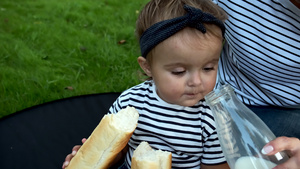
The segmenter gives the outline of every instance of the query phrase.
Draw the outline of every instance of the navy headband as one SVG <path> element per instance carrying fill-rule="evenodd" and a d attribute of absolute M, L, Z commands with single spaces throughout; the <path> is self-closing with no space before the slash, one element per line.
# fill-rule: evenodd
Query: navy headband
<path fill-rule="evenodd" d="M 223 37 L 224 37 L 225 29 L 223 22 L 216 18 L 212 15 L 208 13 L 203 12 L 199 9 L 186 5 L 184 5 L 184 9 L 188 12 L 187 13 L 186 15 L 171 19 L 167 20 L 161 21 L 149 27 L 142 35 L 140 39 L 140 44 L 141 52 L 142 56 L 146 58 L 147 54 L 157 45 L 168 38 L 186 27 L 192 27 L 197 29 L 203 33 L 206 33 L 206 29 L 203 23 L 209 23 L 214 24 L 220 27 L 221 28 Z"/>

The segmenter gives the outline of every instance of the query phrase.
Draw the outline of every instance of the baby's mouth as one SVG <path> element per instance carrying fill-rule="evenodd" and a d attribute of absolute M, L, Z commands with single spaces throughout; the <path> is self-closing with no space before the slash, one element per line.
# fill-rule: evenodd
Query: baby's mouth
<path fill-rule="evenodd" d="M 187 96 L 191 96 L 191 97 L 195 96 L 199 94 L 199 92 L 195 93 L 194 92 L 192 93 L 186 93 Z"/>

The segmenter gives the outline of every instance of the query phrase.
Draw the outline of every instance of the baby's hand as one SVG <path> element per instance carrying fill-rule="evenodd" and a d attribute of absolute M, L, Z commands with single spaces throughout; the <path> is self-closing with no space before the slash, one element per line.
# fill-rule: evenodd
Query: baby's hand
<path fill-rule="evenodd" d="M 73 157 L 74 157 L 81 146 L 82 145 L 77 145 L 73 147 L 72 152 L 72 153 L 67 155 L 63 164 L 62 167 L 64 169 L 69 165 L 69 163 Z M 86 138 L 83 138 L 82 141 L 83 144 L 86 140 Z"/>

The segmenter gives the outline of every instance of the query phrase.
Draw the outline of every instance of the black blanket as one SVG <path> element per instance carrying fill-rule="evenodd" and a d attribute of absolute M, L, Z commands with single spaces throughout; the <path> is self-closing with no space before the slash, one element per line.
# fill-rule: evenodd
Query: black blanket
<path fill-rule="evenodd" d="M 88 95 L 69 98 L 55 101 L 32 107 L 0 119 L 0 169 L 52 169 L 61 168 L 64 160 L 67 154 L 71 153 L 72 147 L 75 145 L 81 144 L 81 139 L 90 135 L 93 130 L 98 124 L 111 105 L 119 95 L 121 93 L 106 93 L 102 94 Z"/>

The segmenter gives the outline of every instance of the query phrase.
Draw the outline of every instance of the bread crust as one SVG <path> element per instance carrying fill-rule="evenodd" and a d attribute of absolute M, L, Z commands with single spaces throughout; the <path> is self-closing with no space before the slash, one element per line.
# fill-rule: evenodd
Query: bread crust
<path fill-rule="evenodd" d="M 73 157 L 68 166 L 67 169 L 105 169 L 109 168 L 116 157 L 122 150 L 127 144 L 137 125 L 138 113 L 136 110 L 126 108 L 125 111 L 135 111 L 137 112 L 133 112 L 133 118 L 127 121 L 124 119 L 121 123 L 137 123 L 134 125 L 130 124 L 132 128 L 124 128 L 120 127 L 120 120 L 114 119 L 119 112 L 116 114 L 108 114 L 103 117 L 98 125 L 94 130 L 90 136 L 78 151 L 76 155 Z"/>

